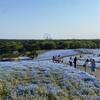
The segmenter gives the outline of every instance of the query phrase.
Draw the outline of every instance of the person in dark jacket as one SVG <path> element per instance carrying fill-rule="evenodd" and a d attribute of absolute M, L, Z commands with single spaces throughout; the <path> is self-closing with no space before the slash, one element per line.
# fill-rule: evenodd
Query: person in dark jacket
<path fill-rule="evenodd" d="M 74 68 L 76 68 L 77 64 L 77 57 L 75 57 L 73 62 L 74 64 Z"/>
<path fill-rule="evenodd" d="M 53 62 L 55 62 L 55 56 L 53 56 L 52 59 Z"/>

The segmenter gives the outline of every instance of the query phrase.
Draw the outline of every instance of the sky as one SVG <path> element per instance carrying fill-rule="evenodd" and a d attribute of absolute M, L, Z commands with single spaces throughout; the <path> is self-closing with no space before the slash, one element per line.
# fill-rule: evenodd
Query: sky
<path fill-rule="evenodd" d="M 0 0 L 0 39 L 43 39 L 47 37 L 49 37 L 53 39 L 100 39 L 100 0 Z"/>

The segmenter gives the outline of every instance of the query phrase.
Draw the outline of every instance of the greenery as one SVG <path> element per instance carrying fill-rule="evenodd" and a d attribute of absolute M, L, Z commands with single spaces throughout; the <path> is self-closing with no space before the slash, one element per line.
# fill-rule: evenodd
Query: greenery
<path fill-rule="evenodd" d="M 11 57 L 17 57 L 23 55 L 25 55 L 33 58 L 37 56 L 38 52 L 38 51 L 43 50 L 59 49 L 70 49 L 85 48 L 100 48 L 100 40 L 78 40 L 72 39 L 74 40 L 0 40 L 0 58 Z"/>

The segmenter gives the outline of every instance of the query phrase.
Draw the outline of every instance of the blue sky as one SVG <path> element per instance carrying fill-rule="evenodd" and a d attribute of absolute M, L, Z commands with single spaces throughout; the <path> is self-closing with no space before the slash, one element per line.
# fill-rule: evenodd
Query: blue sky
<path fill-rule="evenodd" d="M 46 33 L 50 34 L 53 39 L 73 39 L 86 38 L 84 39 L 91 38 L 100 38 L 100 0 L 0 0 L 0 38 L 3 39 L 40 39 L 44 38 L 45 33 Z"/>

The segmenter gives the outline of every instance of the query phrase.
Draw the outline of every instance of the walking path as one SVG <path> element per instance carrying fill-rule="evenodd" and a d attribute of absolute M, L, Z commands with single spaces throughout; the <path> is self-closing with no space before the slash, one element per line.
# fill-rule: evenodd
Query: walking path
<path fill-rule="evenodd" d="M 94 74 L 99 81 L 100 79 L 100 69 L 98 67 L 95 72 L 94 73 Z M 78 64 L 76 68 L 82 71 L 85 71 L 85 68 L 83 66 L 79 65 Z M 90 74 L 91 74 L 91 70 L 90 67 L 87 66 L 86 68 L 86 72 Z M 69 65 L 68 63 L 64 63 L 64 64 Z M 72 67 L 74 67 L 73 65 Z"/>
<path fill-rule="evenodd" d="M 44 59 L 44 57 L 42 57 L 40 56 L 40 58 L 37 59 L 35 59 L 39 61 L 52 60 L 52 55 L 50 55 L 50 54 L 52 54 L 53 51 L 50 52 L 49 56 L 45 57 L 45 59 Z M 94 73 L 96 77 L 96 78 L 100 80 L 100 69 L 96 69 L 95 73 Z M 76 56 L 80 54 L 77 54 L 76 52 L 70 55 L 70 54 L 69 55 L 62 55 L 62 58 L 71 57 L 71 56 Z M 85 71 L 85 68 L 82 65 L 79 65 L 77 66 L 78 69 L 82 70 L 82 71 Z M 89 74 L 91 74 L 91 70 L 90 67 L 88 67 L 86 68 L 86 72 L 88 72 Z M 53 55 L 55 54 L 55 52 L 57 53 L 60 54 L 60 53 L 58 53 L 58 51 L 56 51 L 54 52 Z M 63 64 L 67 64 L 68 65 L 68 62 Z M 85 59 L 83 59 L 83 61 L 85 61 Z M 70 53 L 70 50 L 69 50 Z M 47 54 L 48 52 L 46 54 Z M 67 51 L 68 52 L 68 51 Z M 71 51 L 72 52 L 72 51 Z M 65 53 L 66 54 L 66 53 Z M 43 55 L 42 55 L 43 56 Z M 50 56 L 50 57 L 49 57 Z M 82 59 L 81 59 L 82 60 Z"/>
<path fill-rule="evenodd" d="M 99 81 L 100 79 L 100 69 L 96 69 L 96 72 L 95 70 L 94 74 Z M 91 70 L 88 66 L 86 69 L 86 73 L 87 71 L 90 75 L 91 74 Z M 81 66 L 77 66 L 77 68 L 83 71 L 85 70 L 85 68 Z"/>

